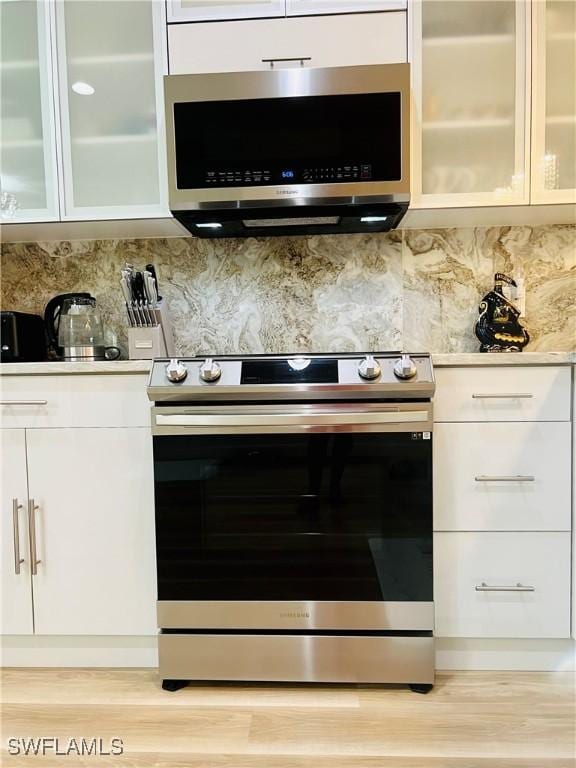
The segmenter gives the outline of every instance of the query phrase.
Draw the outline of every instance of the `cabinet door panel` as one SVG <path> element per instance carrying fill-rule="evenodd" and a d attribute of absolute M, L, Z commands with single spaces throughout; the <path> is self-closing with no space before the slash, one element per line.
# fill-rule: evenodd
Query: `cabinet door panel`
<path fill-rule="evenodd" d="M 434 421 L 439 422 L 453 422 L 570 421 L 571 372 L 569 366 L 481 366 L 476 368 L 437 368 L 436 373 L 437 386 L 434 401 Z"/>
<path fill-rule="evenodd" d="M 533 151 L 532 174 L 532 203 L 568 203 L 576 200 L 576 3 L 565 0 L 541 0 L 533 4 Z"/>
<path fill-rule="evenodd" d="M 414 203 L 421 207 L 515 204 L 528 203 L 528 157 L 526 131 L 526 99 L 528 87 L 528 21 L 525 0 L 485 0 L 419 0 L 413 4 L 413 26 L 415 111 L 413 136 L 414 148 Z"/>
<path fill-rule="evenodd" d="M 321 67 L 373 64 L 402 63 L 407 60 L 406 41 L 406 12 L 392 12 L 391 13 L 321 16 L 306 18 L 272 19 L 263 21 L 239 21 L 232 24 L 209 23 L 205 24 L 178 24 L 168 26 L 170 73 L 175 74 L 261 70 L 270 68 L 269 59 L 293 59 L 293 61 L 278 63 L 278 67 L 298 67 L 302 66 Z"/>
<path fill-rule="evenodd" d="M 32 605 L 32 591 L 28 541 L 26 455 L 25 431 L 21 429 L 0 429 L 1 450 L 0 454 L 1 478 L 0 505 L 1 503 L 0 575 L 2 590 L 0 634 L 33 634 Z M 21 560 L 18 573 L 17 561 Z"/>
<path fill-rule="evenodd" d="M 161 77 L 164 66 L 162 23 L 162 4 L 151 0 L 121 0 L 109 2 L 67 0 L 57 4 L 58 62 L 59 70 L 65 209 L 63 218 L 74 219 L 141 217 L 166 214 L 164 189 L 166 181 L 163 139 L 163 103 Z"/>
<path fill-rule="evenodd" d="M 508 422 L 504 423 L 440 423 L 436 425 L 434 437 L 434 530 L 571 531 L 571 424 L 567 422 Z"/>
<path fill-rule="evenodd" d="M 570 632 L 570 533 L 531 533 L 525 532 L 505 533 L 501 532 L 463 533 L 450 532 L 434 534 L 435 635 L 439 637 L 506 638 L 569 638 Z"/>
<path fill-rule="evenodd" d="M 226 20 L 284 16 L 286 11 L 285 0 L 215 0 L 167 0 L 168 14 L 168 22 Z"/>
<path fill-rule="evenodd" d="M 5 195 L 1 208 L 3 222 L 47 221 L 58 219 L 58 204 L 56 166 L 56 139 L 54 113 L 52 67 L 49 30 L 49 4 L 33 0 L 17 0 L 0 3 L 0 88 L 2 95 L 0 113 L 0 133 L 2 137 L 0 153 L 0 192 Z"/>
<path fill-rule="evenodd" d="M 28 432 L 28 465 L 30 494 L 38 506 L 36 521 L 39 565 L 34 581 L 35 628 L 38 634 L 147 635 L 155 633 L 155 603 L 156 597 L 152 450 L 149 428 L 87 428 L 83 429 L 39 429 Z"/>

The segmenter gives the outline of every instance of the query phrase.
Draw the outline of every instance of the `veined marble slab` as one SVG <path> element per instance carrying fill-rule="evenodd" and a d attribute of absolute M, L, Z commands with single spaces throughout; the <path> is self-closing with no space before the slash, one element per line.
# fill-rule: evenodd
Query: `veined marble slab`
<path fill-rule="evenodd" d="M 42 314 L 47 301 L 58 292 L 90 291 L 97 299 L 108 335 L 105 343 L 126 348 L 127 324 L 119 283 L 121 267 L 128 261 L 140 268 L 151 261 L 158 267 L 160 287 L 173 322 L 177 352 L 182 356 L 259 353 L 355 352 L 391 349 L 427 350 L 433 353 L 476 353 L 480 345 L 473 332 L 480 300 L 492 288 L 494 272 L 503 272 L 526 281 L 526 325 L 531 337 L 527 352 L 575 351 L 576 347 L 576 225 L 399 230 L 383 234 L 202 240 L 193 238 L 73 241 L 1 244 L 1 307 Z"/>
<path fill-rule="evenodd" d="M 11 375 L 51 375 L 84 374 L 146 374 L 150 372 L 151 361 L 143 360 L 131 361 L 99 361 L 72 363 L 55 362 L 33 363 L 8 363 L 0 365 L 0 376 Z M 432 354 L 433 364 L 438 367 L 483 366 L 521 365 L 525 366 L 546 365 L 565 365 L 576 364 L 576 353 L 566 352 L 550 353 L 520 353 L 500 354 L 462 353 Z"/>

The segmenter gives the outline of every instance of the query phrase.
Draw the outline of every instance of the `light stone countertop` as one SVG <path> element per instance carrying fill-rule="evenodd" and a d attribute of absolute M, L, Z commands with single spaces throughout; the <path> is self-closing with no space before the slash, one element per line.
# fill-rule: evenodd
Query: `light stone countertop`
<path fill-rule="evenodd" d="M 0 376 L 11 375 L 50 375 L 73 374 L 149 374 L 152 361 L 144 360 L 129 360 L 127 361 L 98 361 L 74 363 L 70 362 L 8 363 L 0 364 Z M 565 365 L 576 364 L 576 352 L 530 352 L 526 353 L 437 353 L 432 355 L 433 364 L 437 367 L 481 366 L 538 365 Z"/>

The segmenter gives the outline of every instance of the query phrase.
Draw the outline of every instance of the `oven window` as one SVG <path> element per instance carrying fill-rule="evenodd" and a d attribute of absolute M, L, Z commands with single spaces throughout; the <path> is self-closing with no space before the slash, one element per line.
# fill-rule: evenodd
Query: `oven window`
<path fill-rule="evenodd" d="M 158 587 L 160 600 L 230 600 L 403 601 L 432 599 L 432 441 L 421 434 L 338 434 L 298 435 L 166 436 L 154 437 Z"/>
<path fill-rule="evenodd" d="M 348 183 L 362 181 L 392 181 L 401 179 L 401 92 L 384 93 L 272 98 L 267 99 L 174 103 L 174 123 L 177 185 L 178 189 L 324 183 Z"/>

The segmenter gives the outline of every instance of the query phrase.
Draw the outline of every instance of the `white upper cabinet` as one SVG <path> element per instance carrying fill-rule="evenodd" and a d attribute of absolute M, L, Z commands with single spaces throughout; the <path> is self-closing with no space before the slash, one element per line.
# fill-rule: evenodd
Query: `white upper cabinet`
<path fill-rule="evenodd" d="M 218 23 L 168 25 L 170 74 L 182 74 L 260 70 L 274 67 L 323 67 L 406 62 L 407 57 L 406 42 L 406 14 L 402 12 L 387 13 L 321 16 L 300 18 L 241 21 L 228 24 Z"/>
<path fill-rule="evenodd" d="M 533 136 L 531 199 L 532 203 L 568 203 L 576 201 L 576 6 L 572 0 L 542 0 L 533 3 L 533 99 L 532 108 Z"/>
<path fill-rule="evenodd" d="M 351 13 L 358 13 L 376 11 L 401 10 L 406 10 L 407 6 L 407 0 L 286 0 L 286 13 L 288 16 L 297 15 L 305 15 Z"/>
<path fill-rule="evenodd" d="M 414 108 L 413 141 L 413 204 L 417 207 L 455 207 L 525 203 L 529 201 L 528 187 L 529 153 L 527 130 L 527 97 L 529 90 L 529 5 L 523 0 L 415 0 L 410 6 L 412 21 Z"/>
<path fill-rule="evenodd" d="M 2 196 L 2 221 L 49 221 L 59 219 L 56 165 L 56 142 L 51 51 L 48 43 L 49 5 L 35 0 L 3 0 L 0 4 L 0 92 L 1 96 L 0 127 L 1 146 L 0 157 L 0 192 Z"/>
<path fill-rule="evenodd" d="M 65 207 L 63 219 L 132 218 L 166 214 L 163 189 L 166 177 L 164 163 L 162 74 L 163 68 L 162 43 L 162 4 L 151 0 L 133 0 L 108 2 L 67 0 L 56 4 L 56 20 Z"/>
<path fill-rule="evenodd" d="M 167 6 L 168 22 L 207 21 L 242 19 L 285 16 L 286 11 L 286 0 L 167 0 Z"/>

